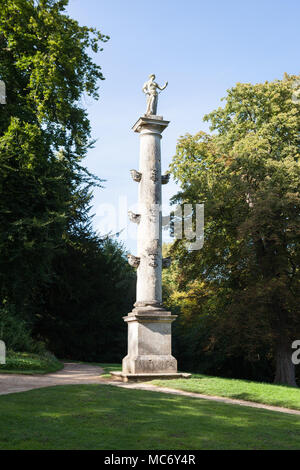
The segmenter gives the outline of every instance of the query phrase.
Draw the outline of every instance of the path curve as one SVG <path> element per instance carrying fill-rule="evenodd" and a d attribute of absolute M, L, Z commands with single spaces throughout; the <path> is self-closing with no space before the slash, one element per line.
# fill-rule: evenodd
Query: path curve
<path fill-rule="evenodd" d="M 119 387 L 135 389 L 164 393 L 183 396 L 200 399 L 203 399 L 218 402 L 234 405 L 246 406 L 248 407 L 257 408 L 289 414 L 298 415 L 300 416 L 300 411 L 298 410 L 282 407 L 270 405 L 249 401 L 218 396 L 208 395 L 180 390 L 143 383 L 127 384 L 119 383 L 118 385 Z M 115 385 L 111 381 L 110 384 Z"/>
<path fill-rule="evenodd" d="M 100 383 L 100 375 L 104 372 L 101 367 L 87 364 L 71 363 L 66 362 L 63 369 L 54 373 L 42 375 L 1 374 L 0 375 L 0 395 L 21 392 L 33 389 L 58 385 L 77 384 L 95 384 Z"/>
<path fill-rule="evenodd" d="M 104 372 L 101 367 L 87 364 L 71 363 L 66 362 L 63 369 L 54 373 L 43 375 L 0 374 L 0 395 L 3 395 L 58 385 L 78 384 L 92 384 L 111 385 L 123 388 L 144 390 L 184 396 L 193 398 L 209 400 L 217 402 L 263 409 L 284 413 L 296 415 L 300 415 L 300 411 L 291 409 L 242 400 L 207 395 L 179 390 L 164 387 L 160 387 L 145 383 L 136 383 L 128 384 L 100 377 Z"/>

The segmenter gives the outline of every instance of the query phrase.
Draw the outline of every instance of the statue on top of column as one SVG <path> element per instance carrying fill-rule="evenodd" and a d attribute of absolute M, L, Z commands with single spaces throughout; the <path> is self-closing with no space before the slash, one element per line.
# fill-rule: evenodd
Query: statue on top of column
<path fill-rule="evenodd" d="M 147 96 L 147 109 L 145 115 L 146 116 L 152 115 L 156 115 L 157 113 L 158 94 L 157 89 L 161 90 L 161 91 L 165 89 L 167 87 L 168 83 L 167 81 L 164 86 L 160 87 L 154 80 L 155 80 L 155 75 L 151 74 L 148 81 L 144 83 L 142 90 Z"/>

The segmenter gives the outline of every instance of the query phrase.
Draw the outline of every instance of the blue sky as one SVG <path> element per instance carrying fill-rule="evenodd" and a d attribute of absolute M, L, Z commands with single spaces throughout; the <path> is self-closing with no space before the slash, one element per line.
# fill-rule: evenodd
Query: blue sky
<path fill-rule="evenodd" d="M 110 228 L 124 229 L 122 237 L 127 248 L 135 253 L 134 227 L 127 220 L 126 207 L 131 208 L 137 201 L 137 184 L 131 180 L 129 170 L 138 167 L 139 147 L 139 137 L 131 130 L 132 126 L 145 111 L 145 97 L 140 89 L 150 73 L 155 73 L 158 83 L 170 82 L 167 88 L 160 96 L 158 113 L 171 122 L 162 139 L 162 169 L 166 171 L 174 153 L 178 136 L 208 129 L 207 124 L 201 121 L 204 115 L 221 105 L 220 99 L 226 95 L 226 90 L 239 82 L 257 83 L 282 77 L 284 72 L 299 74 L 299 30 L 300 0 L 204 0 L 151 0 L 70 0 L 67 13 L 82 24 L 95 27 L 112 38 L 103 46 L 104 50 L 94 58 L 101 67 L 106 80 L 100 83 L 100 101 L 94 102 L 88 98 L 84 100 L 91 121 L 93 138 L 97 139 L 95 147 L 89 153 L 85 163 L 89 170 L 106 180 L 104 189 L 95 191 L 93 211 L 96 215 L 94 222 L 95 227 L 103 232 Z M 172 182 L 163 187 L 163 201 L 166 205 L 169 199 L 179 188 Z M 111 206 L 115 211 L 115 220 L 110 216 L 110 226 L 107 221 Z"/>

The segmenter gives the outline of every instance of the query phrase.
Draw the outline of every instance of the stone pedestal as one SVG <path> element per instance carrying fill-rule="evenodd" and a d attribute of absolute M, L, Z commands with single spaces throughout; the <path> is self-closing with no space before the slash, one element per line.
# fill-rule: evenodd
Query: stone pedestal
<path fill-rule="evenodd" d="M 161 186 L 162 181 L 161 170 L 161 149 L 160 144 L 162 133 L 170 123 L 158 115 L 141 116 L 133 127 L 134 131 L 140 134 L 140 162 L 139 171 L 132 170 L 133 179 L 139 183 L 139 214 L 129 214 L 132 221 L 138 223 L 137 257 L 130 255 L 129 262 L 137 268 L 137 278 L 136 301 L 134 308 L 124 319 L 128 325 L 128 355 L 123 359 L 122 368 L 122 373 L 114 372 L 112 376 L 123 381 L 134 380 L 147 380 L 159 377 L 167 378 L 186 377 L 190 374 L 177 374 L 177 362 L 171 352 L 171 324 L 177 317 L 164 309 L 162 303 L 162 243 Z"/>
<path fill-rule="evenodd" d="M 122 370 L 124 374 L 155 373 L 177 373 L 177 361 L 171 354 L 171 323 L 177 318 L 168 312 L 154 312 L 150 314 L 140 314 L 138 313 L 129 315 L 123 319 L 128 323 L 128 355 L 123 359 Z"/>

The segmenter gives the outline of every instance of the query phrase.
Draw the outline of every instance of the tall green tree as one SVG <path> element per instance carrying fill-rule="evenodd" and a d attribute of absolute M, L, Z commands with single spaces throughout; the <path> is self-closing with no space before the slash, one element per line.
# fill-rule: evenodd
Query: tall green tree
<path fill-rule="evenodd" d="M 300 338 L 300 181 L 299 149 L 300 111 L 295 92 L 299 77 L 285 75 L 284 79 L 255 85 L 239 83 L 227 93 L 225 105 L 205 117 L 211 124 L 211 136 L 202 132 L 194 136 L 188 134 L 179 140 L 171 168 L 175 179 L 181 184 L 182 190 L 174 199 L 180 203 L 205 203 L 205 241 L 202 250 L 188 252 L 180 241 L 175 244 L 174 253 L 180 261 L 181 271 L 187 284 L 196 280 L 201 281 L 207 286 L 208 298 L 200 295 L 206 313 L 214 325 L 209 340 L 205 347 L 217 351 L 219 342 L 225 353 L 235 357 L 245 354 L 254 361 L 259 359 L 262 350 L 268 353 L 274 362 L 274 382 L 296 386 L 295 369 L 291 360 L 293 340 Z"/>
<path fill-rule="evenodd" d="M 1 106 L 0 123 L 0 302 L 9 301 L 17 305 L 17 310 L 29 310 L 36 296 L 37 285 L 41 282 L 50 282 L 53 276 L 52 261 L 57 252 L 64 249 L 66 240 L 76 225 L 85 224 L 91 195 L 90 188 L 98 181 L 81 164 L 91 144 L 90 125 L 86 111 L 79 101 L 84 93 L 96 99 L 98 95 L 98 81 L 104 79 L 100 66 L 95 64 L 90 53 L 101 51 L 100 44 L 109 38 L 93 28 L 83 27 L 64 13 L 69 0 L 2 0 L 0 13 L 0 78 L 6 83 L 7 95 L 7 105 Z"/>
<path fill-rule="evenodd" d="M 133 268 L 129 266 L 123 248 L 117 241 L 110 238 L 101 238 L 90 230 L 84 229 L 79 229 L 69 237 L 64 252 L 56 254 L 53 261 L 55 272 L 55 277 L 51 283 L 44 286 L 39 293 L 39 298 L 43 300 L 36 299 L 36 310 L 33 335 L 47 343 L 47 348 L 59 357 L 89 361 L 118 362 L 126 353 L 126 343 L 127 333 L 126 326 L 122 319 L 130 310 L 134 301 L 135 287 L 135 273 Z"/>

